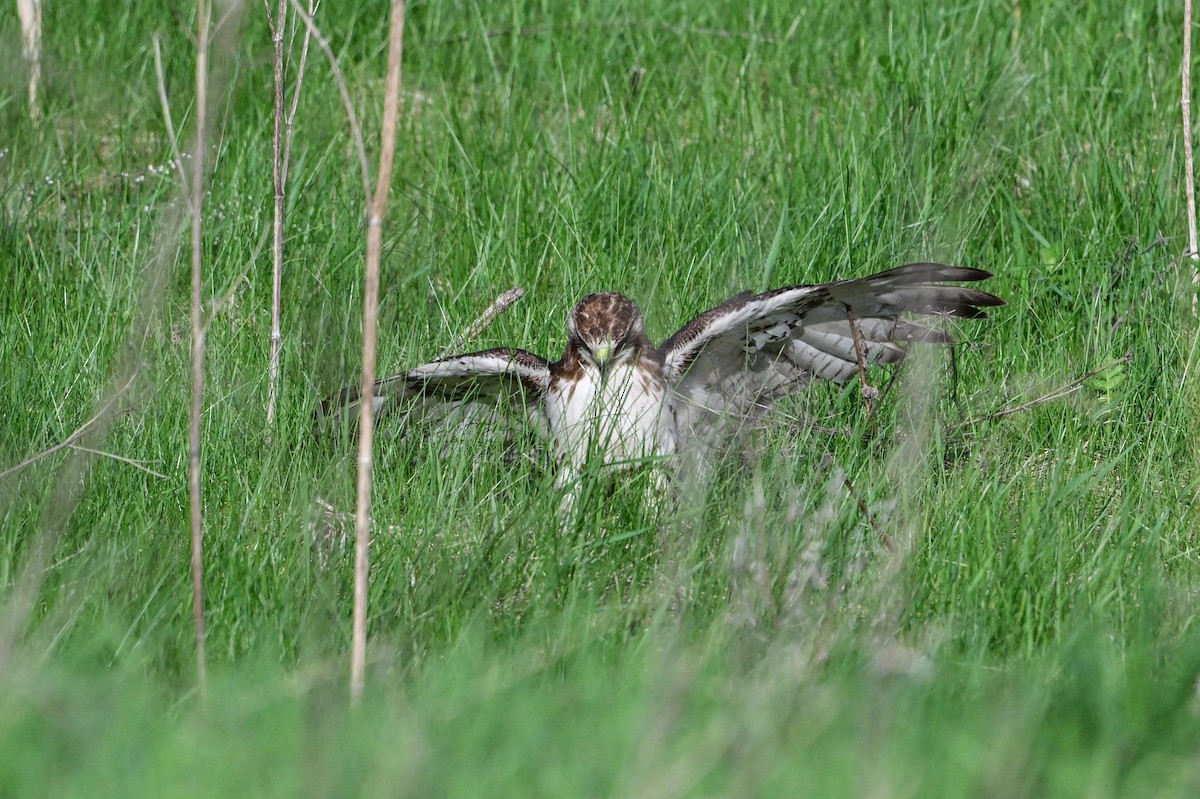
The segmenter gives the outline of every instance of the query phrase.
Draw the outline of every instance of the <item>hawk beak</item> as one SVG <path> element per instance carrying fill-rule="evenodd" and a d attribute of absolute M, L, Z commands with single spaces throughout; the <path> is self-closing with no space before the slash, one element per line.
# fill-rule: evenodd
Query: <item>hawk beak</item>
<path fill-rule="evenodd" d="M 610 345 L 604 345 L 594 349 L 593 354 L 598 367 L 603 371 L 607 365 L 612 353 L 612 349 Z"/>

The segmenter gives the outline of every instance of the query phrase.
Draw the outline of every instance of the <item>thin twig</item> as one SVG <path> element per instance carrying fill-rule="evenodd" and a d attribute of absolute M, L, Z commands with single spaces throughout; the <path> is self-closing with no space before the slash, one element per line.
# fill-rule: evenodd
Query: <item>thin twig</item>
<path fill-rule="evenodd" d="M 283 160 L 283 179 L 285 186 L 287 181 L 289 172 L 295 120 L 300 96 L 300 91 L 306 68 L 308 53 L 312 35 L 312 29 L 306 26 L 296 78 L 293 90 L 291 105 L 288 112 L 285 124 L 285 138 Z M 320 3 L 310 0 L 308 13 L 310 17 L 314 17 Z"/>
<path fill-rule="evenodd" d="M 462 350 L 466 343 L 476 337 L 501 314 L 518 301 L 525 295 L 525 290 L 520 287 L 515 287 L 498 296 L 467 330 L 457 337 L 453 345 L 442 352 L 439 358 L 445 358 Z"/>
<path fill-rule="evenodd" d="M 1182 261 L 1182 255 L 1173 259 L 1168 265 L 1166 269 L 1160 271 L 1146 288 L 1144 288 L 1130 305 L 1113 323 L 1110 328 L 1110 333 L 1114 332 L 1122 326 L 1126 320 L 1140 305 L 1149 293 L 1165 279 Z M 1160 232 L 1152 243 L 1139 254 L 1144 255 L 1159 246 L 1165 245 L 1168 241 Z"/>
<path fill-rule="evenodd" d="M 1185 183 L 1189 232 L 1189 255 L 1194 262 L 1200 259 L 1200 247 L 1197 240 L 1197 226 L 1195 200 L 1194 167 L 1190 104 L 1191 39 L 1192 31 L 1192 0 L 1185 0 L 1183 25 L 1184 29 L 1183 52 L 1181 70 L 1181 104 L 1184 139 L 1185 173 Z M 1196 314 L 1200 298 L 1193 288 L 1192 311 Z M 1194 270 L 1192 281 L 1193 287 L 1200 283 L 1200 270 Z"/>
<path fill-rule="evenodd" d="M 207 696 L 206 665 L 206 638 L 203 593 L 203 529 L 201 483 L 201 422 L 204 382 L 204 328 L 202 316 L 202 213 L 207 104 L 208 36 L 210 22 L 206 0 L 198 0 L 197 8 L 196 113 L 196 133 L 193 159 L 192 202 L 192 287 L 191 298 L 192 344 L 192 397 L 189 430 L 189 487 L 191 542 L 191 568 L 193 588 L 193 615 L 195 632 L 198 688 L 202 700 Z"/>
<path fill-rule="evenodd" d="M 1069 395 L 1082 386 L 1084 382 L 1098 374 L 1114 367 L 1131 362 L 1133 357 L 1132 351 L 1120 358 L 1094 369 L 1062 386 L 1034 399 L 1016 406 L 1004 409 L 949 426 L 947 430 L 952 431 L 972 426 L 984 422 L 1001 418 L 1024 411 L 1041 404 Z"/>
<path fill-rule="evenodd" d="M 861 387 L 861 394 L 867 409 L 866 415 L 869 422 L 874 412 L 875 402 L 880 392 L 869 384 L 867 374 L 868 366 L 866 361 L 865 344 L 862 333 L 855 316 L 850 306 L 845 304 L 845 310 L 851 330 Z"/>
<path fill-rule="evenodd" d="M 286 71 L 283 54 L 283 40 L 287 15 L 288 0 L 279 0 L 277 12 L 272 20 L 268 0 L 264 0 L 273 35 L 275 68 L 275 126 L 273 142 L 273 177 L 275 193 L 274 221 L 273 276 L 269 365 L 267 424 L 272 426 L 276 413 L 281 366 L 282 334 L 281 317 L 286 189 L 295 120 L 312 31 L 306 25 L 300 61 L 289 113 L 284 117 L 284 88 Z M 309 7 L 310 16 L 315 13 L 316 5 L 310 0 Z"/>
<path fill-rule="evenodd" d="M 5 600 L 0 606 L 0 678 L 4 675 L 32 618 L 62 531 L 77 506 L 88 479 L 94 459 L 89 454 L 72 452 L 57 473 L 50 489 L 46 515 L 37 533 L 29 537 L 28 552 L 18 579 L 6 593 Z M 113 407 L 115 399 L 131 385 L 136 374 L 136 367 L 118 372 L 129 375 L 127 385 L 118 390 L 108 389 L 104 394 L 110 397 L 95 417 L 83 426 L 83 433 L 90 441 L 101 442 L 114 415 Z"/>
<path fill-rule="evenodd" d="M 152 38 L 158 92 L 162 110 L 175 165 L 183 190 L 184 196 L 190 200 L 191 191 L 181 155 L 169 105 L 168 97 L 166 92 L 164 71 L 161 56 L 161 48 L 159 35 L 155 33 Z"/>
<path fill-rule="evenodd" d="M 843 484 L 851 497 L 856 503 L 860 511 L 869 524 L 879 537 L 884 547 L 890 551 L 894 548 L 890 537 L 878 522 L 870 511 L 868 505 L 858 493 L 850 480 L 847 476 L 843 476 Z"/>
<path fill-rule="evenodd" d="M 328 42 L 317 27 L 312 17 L 299 4 L 299 0 L 289 0 L 293 9 L 305 24 L 320 48 L 325 53 L 344 105 L 355 144 L 360 166 L 361 176 L 365 198 L 370 198 L 372 194 L 364 140 L 347 86 L 336 57 Z"/>
<path fill-rule="evenodd" d="M 71 449 L 94 455 L 105 457 L 125 463 L 160 479 L 169 479 L 169 477 L 146 466 L 140 461 L 104 451 L 72 443 L 69 445 Z"/>
<path fill-rule="evenodd" d="M 371 496 L 373 460 L 373 427 L 372 396 L 376 370 L 376 344 L 379 277 L 382 246 L 382 223 L 387 203 L 393 167 L 399 100 L 405 7 L 405 0 L 392 0 L 387 73 L 381 136 L 380 160 L 375 189 L 368 212 L 364 310 L 363 366 L 357 484 L 355 568 L 350 689 L 352 704 L 360 702 L 364 686 L 366 645 L 367 586 L 368 582 Z"/>
<path fill-rule="evenodd" d="M 95 415 L 86 421 L 60 442 L 34 455 L 19 463 L 0 472 L 0 479 L 20 471 L 38 461 L 74 444 L 90 428 L 99 420 L 104 417 L 120 397 L 131 387 L 138 376 L 138 371 L 133 371 L 125 385 L 112 394 L 108 400 Z"/>

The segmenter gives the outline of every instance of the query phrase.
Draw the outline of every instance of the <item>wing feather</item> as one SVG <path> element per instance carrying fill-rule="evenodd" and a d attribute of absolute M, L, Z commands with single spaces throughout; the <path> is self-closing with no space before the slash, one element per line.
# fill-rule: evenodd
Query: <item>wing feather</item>
<path fill-rule="evenodd" d="M 377 420 L 392 411 L 406 408 L 418 418 L 444 425 L 482 424 L 496 421 L 500 404 L 505 398 L 523 403 L 530 423 L 542 431 L 546 427 L 542 399 L 550 380 L 549 362 L 537 355 L 517 348 L 496 348 L 446 357 L 379 380 L 375 383 L 372 398 L 374 415 Z M 359 387 L 347 387 L 323 401 L 314 414 L 316 433 L 352 422 L 359 417 L 362 396 Z"/>
<path fill-rule="evenodd" d="M 844 358 L 812 345 L 803 338 L 796 338 L 790 342 L 789 347 L 785 351 L 787 358 L 786 363 L 779 363 L 776 368 L 782 371 L 794 371 L 798 374 L 809 373 L 818 378 L 838 382 L 844 382 L 852 377 L 857 368 L 855 364 L 849 362 Z M 806 385 L 809 380 L 805 379 L 800 382 L 800 386 Z M 796 368 L 792 370 L 788 369 L 789 364 Z"/>
<path fill-rule="evenodd" d="M 853 378 L 859 369 L 850 314 L 862 335 L 865 360 L 870 363 L 897 363 L 905 358 L 909 342 L 949 344 L 954 340 L 942 331 L 902 317 L 902 313 L 975 319 L 988 316 L 982 309 L 1005 304 L 990 293 L 944 283 L 981 281 L 992 275 L 983 270 L 932 263 L 913 263 L 862 278 L 817 285 L 788 286 L 758 294 L 742 293 L 698 316 L 665 341 L 660 348 L 665 375 L 681 402 L 680 425 L 686 431 L 720 431 L 730 420 L 718 419 L 714 409 L 736 417 L 740 427 L 747 416 L 768 408 L 775 399 L 800 389 L 813 377 L 842 383 Z"/>

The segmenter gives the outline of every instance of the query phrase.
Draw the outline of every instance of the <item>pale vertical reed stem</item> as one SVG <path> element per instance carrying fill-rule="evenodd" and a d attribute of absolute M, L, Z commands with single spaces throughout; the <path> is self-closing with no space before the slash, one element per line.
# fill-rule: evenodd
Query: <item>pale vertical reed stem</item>
<path fill-rule="evenodd" d="M 1182 90 L 1181 95 L 1181 104 L 1184 141 L 1185 169 L 1185 185 L 1189 234 L 1189 255 L 1194 262 L 1200 259 L 1197 240 L 1197 227 L 1195 203 L 1194 168 L 1190 104 L 1191 38 L 1193 13 L 1192 8 L 1192 0 L 1184 0 L 1184 34 L 1181 73 Z M 1200 271 L 1193 269 L 1192 283 L 1193 287 L 1192 305 L 1193 313 L 1197 312 L 1198 297 L 1195 288 L 1200 282 Z"/>
<path fill-rule="evenodd" d="M 192 285 L 191 308 L 192 334 L 192 398 L 189 431 L 189 484 L 191 540 L 191 567 L 193 587 L 193 610 L 196 646 L 198 687 L 202 699 L 207 695 L 206 640 L 203 593 L 201 465 L 201 420 L 204 382 L 204 329 L 202 317 L 202 213 L 207 101 L 208 12 L 206 0 L 197 0 L 198 30 L 196 72 L 196 132 L 193 158 L 192 203 Z"/>
<path fill-rule="evenodd" d="M 22 31 L 23 45 L 23 54 L 29 68 L 28 91 L 28 100 L 30 117 L 36 124 L 42 118 L 38 95 L 41 67 L 41 31 L 42 25 L 41 0 L 17 0 L 17 9 Z"/>
<path fill-rule="evenodd" d="M 279 0 L 274 21 L 270 19 L 274 49 L 274 124 L 273 147 L 273 181 L 274 187 L 273 268 L 267 421 L 268 425 L 273 425 L 276 412 L 280 371 L 280 357 L 282 341 L 281 322 L 281 299 L 284 244 L 284 226 L 285 194 L 283 156 L 284 102 L 284 69 L 283 46 L 287 7 L 287 0 Z"/>
<path fill-rule="evenodd" d="M 379 277 L 382 243 L 382 221 L 386 207 L 393 167 L 399 98 L 405 5 L 404 0 L 392 0 L 386 85 L 382 125 L 380 158 L 374 193 L 368 210 L 364 322 L 362 391 L 357 482 L 356 535 L 351 670 L 351 702 L 360 702 L 364 687 L 372 473 L 373 465 L 373 419 L 372 398 L 376 369 L 376 336 Z"/>

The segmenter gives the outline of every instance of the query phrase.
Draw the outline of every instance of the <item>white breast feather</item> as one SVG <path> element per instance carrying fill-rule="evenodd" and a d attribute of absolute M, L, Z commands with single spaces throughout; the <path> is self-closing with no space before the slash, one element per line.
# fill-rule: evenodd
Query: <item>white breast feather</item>
<path fill-rule="evenodd" d="M 676 437 L 671 414 L 663 413 L 666 390 L 662 382 L 651 380 L 630 365 L 614 364 L 601 385 L 588 370 L 574 383 L 564 382 L 565 392 L 560 396 L 555 392 L 547 392 L 546 409 L 559 457 L 563 463 L 576 469 L 582 467 L 590 452 L 603 453 L 605 463 L 617 463 L 653 456 L 667 456 L 675 451 Z"/>

